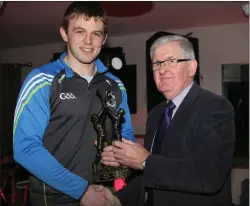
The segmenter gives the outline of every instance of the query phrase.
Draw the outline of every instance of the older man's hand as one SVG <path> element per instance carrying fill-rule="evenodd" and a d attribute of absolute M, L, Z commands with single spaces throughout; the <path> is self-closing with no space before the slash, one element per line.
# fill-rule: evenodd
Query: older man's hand
<path fill-rule="evenodd" d="M 110 156 L 110 160 L 117 161 L 121 164 L 136 169 L 143 169 L 143 162 L 146 160 L 150 153 L 142 146 L 139 144 L 123 138 L 122 141 L 115 141 L 111 144 L 116 147 L 110 148 L 110 152 L 112 149 L 112 159 Z"/>
<path fill-rule="evenodd" d="M 113 150 L 114 150 L 115 147 L 113 145 L 109 145 L 109 146 L 104 147 L 103 151 L 101 155 L 101 163 L 109 166 L 118 167 L 120 166 L 120 163 L 115 159 Z"/>

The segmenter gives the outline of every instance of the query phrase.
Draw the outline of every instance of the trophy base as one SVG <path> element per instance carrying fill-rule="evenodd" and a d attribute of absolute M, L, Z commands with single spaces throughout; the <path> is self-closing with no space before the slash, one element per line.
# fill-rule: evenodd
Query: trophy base
<path fill-rule="evenodd" d="M 125 178 L 129 176 L 131 172 L 129 168 L 122 166 L 117 168 L 112 167 L 104 168 L 101 170 L 99 170 L 95 173 L 93 173 L 93 183 L 101 183 L 110 182 L 116 179 Z"/>

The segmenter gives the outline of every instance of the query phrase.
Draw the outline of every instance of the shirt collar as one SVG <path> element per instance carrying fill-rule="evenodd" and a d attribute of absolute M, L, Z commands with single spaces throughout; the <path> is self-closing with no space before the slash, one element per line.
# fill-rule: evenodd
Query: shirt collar
<path fill-rule="evenodd" d="M 181 93 L 172 100 L 172 101 L 175 105 L 177 109 L 178 108 L 182 102 L 185 97 L 186 96 L 193 85 L 194 84 L 194 80 L 193 82 L 191 82 L 188 86 L 183 89 Z"/>
<path fill-rule="evenodd" d="M 74 76 L 74 72 L 69 65 L 65 62 L 64 58 L 67 56 L 67 52 L 63 52 L 65 53 L 62 53 L 60 57 L 57 61 L 59 61 L 63 66 L 65 70 L 66 77 L 69 78 L 73 76 Z M 107 71 L 109 69 L 105 66 L 104 65 L 100 59 L 96 59 L 95 63 L 97 70 L 98 73 L 103 73 Z"/>

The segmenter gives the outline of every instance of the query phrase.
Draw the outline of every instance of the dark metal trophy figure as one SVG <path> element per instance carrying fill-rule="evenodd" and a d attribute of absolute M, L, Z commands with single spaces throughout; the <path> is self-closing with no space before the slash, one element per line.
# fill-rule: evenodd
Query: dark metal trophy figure
<path fill-rule="evenodd" d="M 96 93 L 100 99 L 102 104 L 102 110 L 97 114 L 91 114 L 91 120 L 97 133 L 97 154 L 92 166 L 93 170 L 93 183 L 97 183 L 110 182 L 116 179 L 129 177 L 130 173 L 130 169 L 123 165 L 119 167 L 113 167 L 104 165 L 100 162 L 101 158 L 101 154 L 104 147 L 110 145 L 115 140 L 121 141 L 122 137 L 120 128 L 125 112 L 121 107 L 116 114 L 108 108 L 107 104 L 110 100 L 111 96 L 110 93 L 112 91 L 108 90 L 104 98 L 101 95 L 100 91 L 97 90 Z M 107 115 L 111 119 L 112 127 L 112 136 L 109 140 L 107 137 L 107 133 L 105 127 L 105 122 Z"/>

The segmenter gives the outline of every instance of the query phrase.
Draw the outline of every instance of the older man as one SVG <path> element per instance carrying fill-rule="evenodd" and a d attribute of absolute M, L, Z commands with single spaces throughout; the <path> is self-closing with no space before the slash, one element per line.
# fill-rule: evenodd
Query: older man
<path fill-rule="evenodd" d="M 197 65 L 192 44 L 184 37 L 176 35 L 162 37 L 156 40 L 151 47 L 152 70 L 156 86 L 161 93 L 165 96 L 166 100 L 158 105 L 149 113 L 146 128 L 146 133 L 144 147 L 136 143 L 127 140 L 113 142 L 113 146 L 106 147 L 102 155 L 102 162 L 107 165 L 116 166 L 123 164 L 142 172 L 135 178 L 128 187 L 119 191 L 116 195 L 116 205 L 129 206 L 135 205 L 162 206 L 228 206 L 232 204 L 231 197 L 230 171 L 234 147 L 235 138 L 234 113 L 232 105 L 224 98 L 201 88 L 193 80 L 197 69 Z"/>

